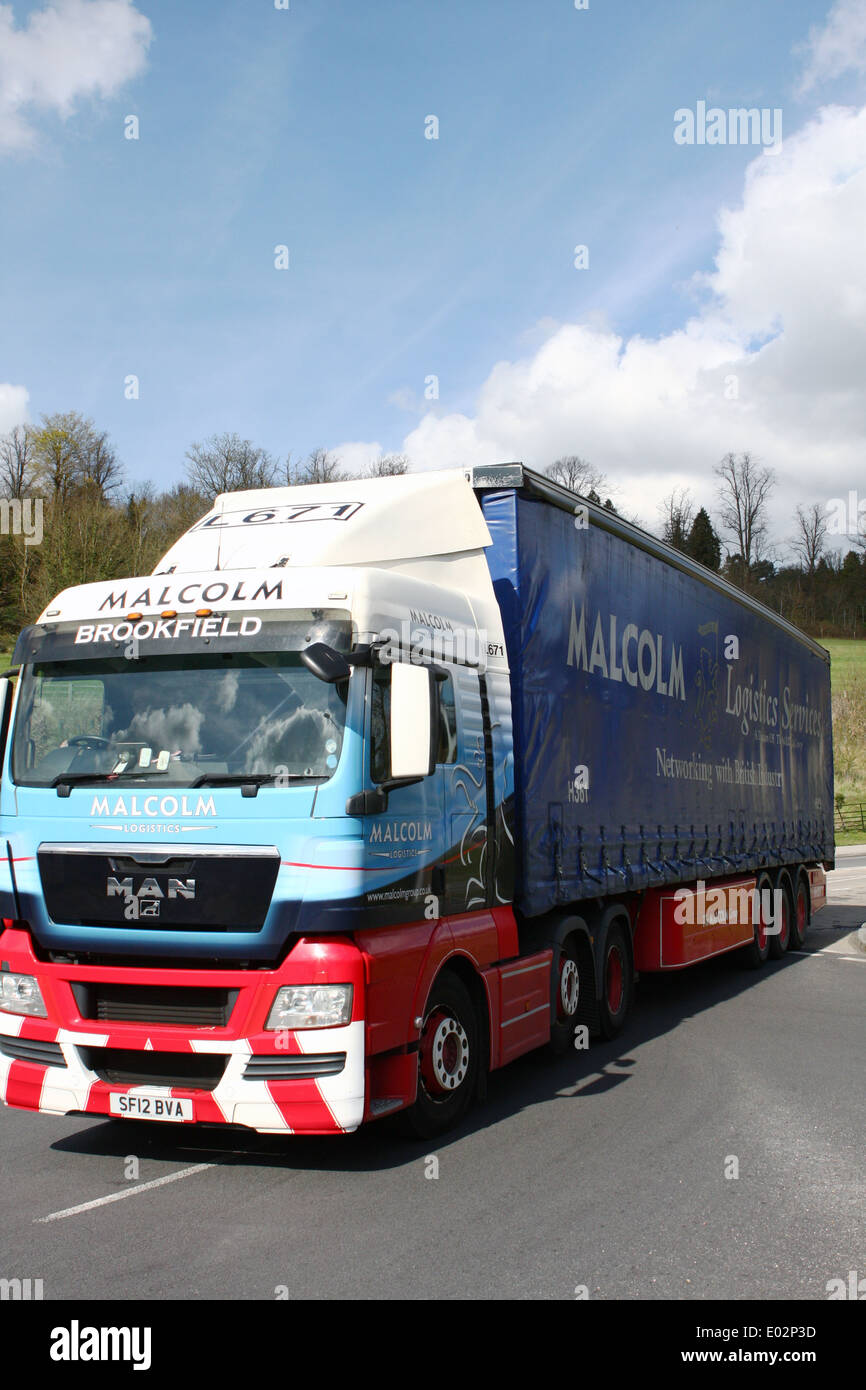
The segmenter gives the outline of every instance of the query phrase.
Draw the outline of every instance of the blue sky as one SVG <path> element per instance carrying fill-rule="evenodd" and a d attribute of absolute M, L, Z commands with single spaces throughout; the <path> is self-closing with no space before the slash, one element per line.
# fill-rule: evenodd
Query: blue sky
<path fill-rule="evenodd" d="M 432 3 L 292 0 L 288 12 L 265 0 L 99 0 L 136 73 L 113 89 L 73 95 L 63 116 L 46 96 L 20 108 L 31 140 L 0 151 L 2 187 L 0 381 L 25 389 L 28 415 L 75 408 L 92 417 L 113 436 L 130 477 L 167 485 L 181 477 L 186 447 L 214 431 L 235 430 L 280 455 L 358 442 L 400 451 L 429 412 L 420 467 L 457 462 L 447 420 L 476 420 L 480 393 L 497 363 L 529 363 L 561 324 L 654 343 L 680 331 L 707 299 L 693 275 L 712 272 L 720 243 L 719 212 L 742 203 L 747 169 L 762 154 L 752 146 L 682 147 L 673 141 L 674 110 L 697 103 L 782 108 L 786 140 L 814 120 L 824 101 L 851 110 L 862 99 L 862 72 L 824 62 L 823 87 L 799 93 L 810 27 L 824 25 L 830 6 L 797 0 L 649 4 L 595 0 L 582 12 L 569 0 L 441 0 Z M 588 452 L 578 422 L 482 440 L 479 449 L 543 464 L 560 452 Z M 13 2 L 15 24 L 24 30 L 48 5 Z M 55 0 L 73 25 L 94 0 Z M 589 270 L 572 265 L 576 243 L 590 247 Z M 274 269 L 274 247 L 289 245 L 290 269 Z M 593 459 L 621 477 L 622 453 Z M 140 139 L 123 138 L 127 114 L 140 118 Z M 439 377 L 439 401 L 422 399 L 428 375 Z M 139 400 L 124 399 L 124 378 L 139 377 Z M 439 118 L 439 140 L 423 138 L 428 114 Z M 129 28 L 130 16 L 147 17 L 152 37 Z M 580 397 L 579 372 L 568 389 Z"/>

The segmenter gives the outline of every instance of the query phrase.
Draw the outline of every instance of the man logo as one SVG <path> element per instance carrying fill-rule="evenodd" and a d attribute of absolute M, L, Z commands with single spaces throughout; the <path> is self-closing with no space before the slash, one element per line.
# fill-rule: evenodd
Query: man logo
<path fill-rule="evenodd" d="M 125 900 L 124 915 L 125 920 L 138 920 L 142 918 L 159 918 L 161 903 L 166 897 L 170 900 L 181 898 L 194 901 L 196 892 L 196 882 L 194 878 L 182 879 L 169 876 L 166 892 L 154 877 L 145 878 L 139 887 L 135 889 L 132 875 L 121 879 L 109 875 L 107 880 L 106 897 L 120 896 Z"/>
<path fill-rule="evenodd" d="M 167 892 L 164 892 L 158 881 L 151 877 L 145 878 L 138 888 L 133 887 L 133 878 L 129 876 L 119 880 L 113 876 L 107 878 L 106 897 L 119 896 L 130 898 L 138 898 L 175 899 L 179 897 L 189 900 L 194 900 L 196 895 L 196 880 L 192 878 L 182 879 L 174 877 L 168 877 Z"/>

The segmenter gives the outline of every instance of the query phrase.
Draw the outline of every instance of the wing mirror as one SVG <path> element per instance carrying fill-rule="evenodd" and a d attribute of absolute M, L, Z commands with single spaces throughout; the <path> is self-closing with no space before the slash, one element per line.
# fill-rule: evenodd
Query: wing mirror
<path fill-rule="evenodd" d="M 301 659 L 310 671 L 318 678 L 326 683 L 332 684 L 348 678 L 352 671 L 346 657 L 325 643 L 317 642 L 300 651 Z"/>
<path fill-rule="evenodd" d="M 435 748 L 433 742 L 434 674 L 430 667 L 398 663 L 391 666 L 391 727 L 390 734 L 391 780 L 419 779 L 433 772 L 435 767 Z"/>

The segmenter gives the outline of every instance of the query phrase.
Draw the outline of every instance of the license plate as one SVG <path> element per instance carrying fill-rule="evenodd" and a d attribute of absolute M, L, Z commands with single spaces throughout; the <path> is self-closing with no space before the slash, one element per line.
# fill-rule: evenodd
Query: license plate
<path fill-rule="evenodd" d="M 189 1099 L 179 1099 L 168 1096 L 163 1093 L 138 1091 L 133 1093 L 111 1094 L 109 1098 L 111 1114 L 125 1117 L 164 1121 L 183 1122 L 193 1122 L 193 1101 Z"/>

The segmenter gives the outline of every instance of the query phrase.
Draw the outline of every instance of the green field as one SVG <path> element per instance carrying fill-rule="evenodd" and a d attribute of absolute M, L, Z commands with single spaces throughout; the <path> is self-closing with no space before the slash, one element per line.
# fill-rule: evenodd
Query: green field
<path fill-rule="evenodd" d="M 846 804 L 866 802 L 866 640 L 827 639 L 822 643 L 831 653 L 831 668 L 835 778 L 835 792 L 844 796 Z M 866 831 L 837 831 L 837 844 L 866 843 Z M 11 651 L 0 651 L 0 671 L 10 664 Z"/>
<path fill-rule="evenodd" d="M 866 640 L 825 639 L 823 643 L 831 654 L 835 788 L 837 795 L 844 795 L 845 803 L 866 803 Z M 866 842 L 866 834 L 861 830 L 837 832 L 837 844 Z"/>

